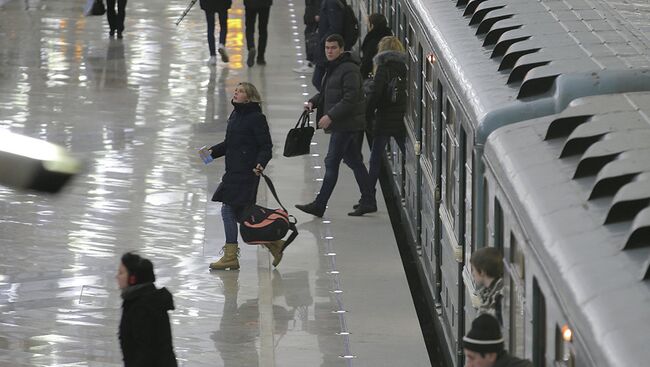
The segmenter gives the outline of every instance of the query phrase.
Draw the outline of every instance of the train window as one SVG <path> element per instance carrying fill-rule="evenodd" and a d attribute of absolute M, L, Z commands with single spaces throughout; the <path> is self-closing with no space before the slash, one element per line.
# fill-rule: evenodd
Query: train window
<path fill-rule="evenodd" d="M 427 89 L 425 96 L 425 110 L 423 122 L 424 126 L 423 127 L 424 132 L 423 143 L 423 151 L 426 158 L 431 162 L 433 159 L 433 148 L 434 146 L 433 129 L 434 100 L 431 92 Z"/>
<path fill-rule="evenodd" d="M 455 113 L 451 102 L 448 98 L 446 102 L 445 114 L 446 118 L 445 131 L 443 135 L 443 144 L 445 148 L 446 155 L 445 160 L 445 204 L 453 226 L 456 227 L 456 223 L 455 219 L 456 213 L 456 167 L 457 163 L 456 151 L 457 143 L 455 137 Z"/>
<path fill-rule="evenodd" d="M 523 305 L 523 301 L 525 293 L 524 272 L 524 259 L 517 243 L 517 239 L 511 231 L 510 236 L 510 260 L 511 264 L 509 277 L 510 281 L 509 293 L 510 299 L 509 303 L 510 313 L 510 326 L 509 330 L 510 344 L 510 350 L 515 356 L 523 357 L 525 352 L 525 345 L 524 341 L 525 333 L 525 317 Z M 517 258 L 516 262 L 512 261 Z"/>
<path fill-rule="evenodd" d="M 476 250 L 476 247 L 480 247 L 484 247 L 489 245 L 489 239 L 491 231 L 489 224 L 489 207 L 490 209 L 489 200 L 490 199 L 489 192 L 489 187 L 487 177 L 483 177 L 483 220 L 485 225 L 484 229 L 483 238 L 483 243 L 479 246 L 477 246 L 477 241 L 475 241 L 472 252 Z"/>
<path fill-rule="evenodd" d="M 533 367 L 544 367 L 546 364 L 546 313 L 545 298 L 543 293 L 540 288 L 536 278 L 533 278 L 533 356 Z"/>
<path fill-rule="evenodd" d="M 396 11 L 395 4 L 395 0 L 390 0 L 390 6 L 388 10 L 389 14 L 387 14 L 388 22 L 389 20 L 389 25 L 391 29 L 396 29 L 395 26 L 395 17 Z"/>
<path fill-rule="evenodd" d="M 499 201 L 495 195 L 494 202 L 494 228 L 493 233 L 494 231 L 494 247 L 498 248 L 503 254 L 503 238 L 504 230 L 503 211 Z"/>
<path fill-rule="evenodd" d="M 427 84 L 427 86 L 432 85 L 433 85 L 433 78 L 434 78 L 433 74 L 434 72 L 433 67 L 433 63 L 435 60 L 435 56 L 434 58 L 433 53 L 429 53 L 427 56 L 427 61 L 425 64 L 425 80 Z"/>
<path fill-rule="evenodd" d="M 575 356 L 572 345 L 572 339 L 571 330 L 566 325 L 561 328 L 556 325 L 555 340 L 555 365 L 559 367 L 575 367 Z M 569 331 L 567 335 L 567 330 Z"/>
<path fill-rule="evenodd" d="M 408 27 L 408 32 L 407 41 L 409 49 L 411 49 L 413 53 L 414 51 L 415 42 L 414 33 L 415 33 L 413 28 L 410 24 Z"/>
<path fill-rule="evenodd" d="M 510 247 L 509 260 L 512 264 L 513 270 L 517 272 L 519 279 L 525 279 L 525 264 L 523 251 L 522 251 L 514 234 L 515 233 L 510 232 Z"/>

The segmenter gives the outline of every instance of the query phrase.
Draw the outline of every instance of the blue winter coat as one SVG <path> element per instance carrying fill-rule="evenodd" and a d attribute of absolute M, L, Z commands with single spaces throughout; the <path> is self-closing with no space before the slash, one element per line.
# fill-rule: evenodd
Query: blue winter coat
<path fill-rule="evenodd" d="M 266 167 L 271 158 L 272 152 L 272 143 L 267 121 L 258 103 L 253 102 L 247 103 L 232 103 L 235 107 L 228 120 L 226 136 L 224 141 L 210 148 L 212 157 L 217 158 L 225 156 L 225 173 L 220 184 L 212 197 L 212 201 L 218 201 L 233 206 L 247 206 L 255 203 L 259 178 L 253 171 L 257 164 Z"/>

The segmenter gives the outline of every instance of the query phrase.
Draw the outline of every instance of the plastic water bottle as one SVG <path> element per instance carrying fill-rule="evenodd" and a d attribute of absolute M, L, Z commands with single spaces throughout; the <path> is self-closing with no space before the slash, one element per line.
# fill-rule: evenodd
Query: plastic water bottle
<path fill-rule="evenodd" d="M 207 146 L 203 146 L 198 150 L 199 155 L 205 164 L 208 164 L 213 161 L 213 159 L 209 150 Z"/>

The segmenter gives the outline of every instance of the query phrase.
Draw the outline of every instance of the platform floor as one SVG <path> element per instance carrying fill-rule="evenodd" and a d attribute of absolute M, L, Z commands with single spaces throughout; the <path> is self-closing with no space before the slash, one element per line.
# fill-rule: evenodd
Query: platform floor
<path fill-rule="evenodd" d="M 345 165 L 325 218 L 320 220 L 291 209 L 299 221 L 300 237 L 290 246 L 277 270 L 270 265 L 270 254 L 260 247 L 241 245 L 240 271 L 208 272 L 208 264 L 216 259 L 224 241 L 219 204 L 209 200 L 223 172 L 223 160 L 205 166 L 196 154 L 197 148 L 223 140 L 232 91 L 239 81 L 251 81 L 261 90 L 274 141 L 274 157 L 266 171 L 275 182 L 285 206 L 311 201 L 319 187 L 328 136 L 317 132 L 312 156 L 285 158 L 281 154 L 285 134 L 298 118 L 303 100 L 313 92 L 308 79 L 292 72 L 302 57 L 302 0 L 277 0 L 272 8 L 267 66 L 244 66 L 243 0 L 234 0 L 227 45 L 232 62 L 209 68 L 204 16 L 197 3 L 180 27 L 173 24 L 188 3 L 180 0 L 129 1 L 124 40 L 109 39 L 106 17 L 83 17 L 83 0 L 0 0 L 0 127 L 60 144 L 85 160 L 86 170 L 58 196 L 44 196 L 0 188 L 0 366 L 120 366 L 121 354 L 116 334 L 121 312 L 121 300 L 115 277 L 121 253 L 134 250 L 154 261 L 158 285 L 171 289 L 177 308 L 171 313 L 175 350 L 181 366 L 429 366 L 428 358 L 384 203 L 380 202 L 379 212 L 356 219 L 346 215 L 359 196 L 351 171 Z M 261 190 L 260 201 L 275 205 L 268 191 Z"/>

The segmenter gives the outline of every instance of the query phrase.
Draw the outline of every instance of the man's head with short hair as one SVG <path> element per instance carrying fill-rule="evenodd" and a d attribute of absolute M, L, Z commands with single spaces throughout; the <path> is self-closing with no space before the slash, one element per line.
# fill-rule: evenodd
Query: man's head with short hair
<path fill-rule="evenodd" d="M 504 340 L 497 319 L 490 315 L 486 314 L 482 314 L 475 319 L 472 323 L 471 328 L 463 338 L 462 344 L 466 359 L 465 367 L 493 367 L 498 357 L 504 350 Z"/>
<path fill-rule="evenodd" d="M 387 20 L 384 15 L 377 13 L 373 13 L 368 16 L 368 20 L 369 24 L 371 27 L 371 29 L 378 28 L 382 28 L 387 27 Z"/>
<path fill-rule="evenodd" d="M 337 59 L 344 51 L 345 42 L 342 36 L 338 34 L 332 34 L 326 38 L 325 45 L 325 53 L 328 61 L 332 61 Z"/>
<path fill-rule="evenodd" d="M 470 261 L 472 267 L 472 271 L 478 273 L 479 275 L 486 276 L 491 279 L 497 279 L 503 277 L 503 257 L 498 249 L 491 247 L 484 247 L 473 252 Z"/>

